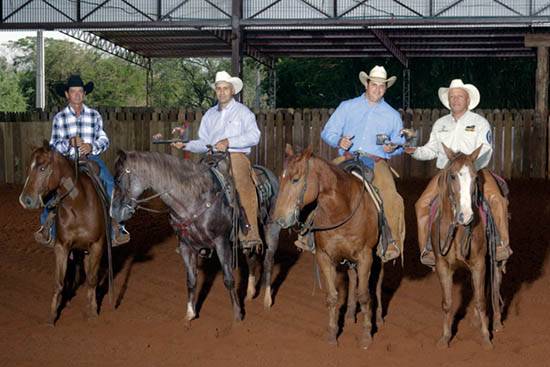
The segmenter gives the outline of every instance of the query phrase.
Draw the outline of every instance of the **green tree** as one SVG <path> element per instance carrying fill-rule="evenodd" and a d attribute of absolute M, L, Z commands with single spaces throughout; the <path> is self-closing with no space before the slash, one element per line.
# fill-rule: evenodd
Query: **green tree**
<path fill-rule="evenodd" d="M 17 76 L 9 65 L 5 58 L 0 57 L 0 111 L 7 112 L 20 112 L 25 111 L 26 107 L 25 99 L 20 89 Z"/>

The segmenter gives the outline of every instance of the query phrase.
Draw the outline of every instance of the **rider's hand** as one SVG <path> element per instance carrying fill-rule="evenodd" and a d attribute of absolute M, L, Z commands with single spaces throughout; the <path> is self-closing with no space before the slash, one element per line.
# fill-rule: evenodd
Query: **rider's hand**
<path fill-rule="evenodd" d="M 405 153 L 410 154 L 414 154 L 417 148 L 415 147 L 407 147 L 405 148 L 404 149 Z"/>
<path fill-rule="evenodd" d="M 338 145 L 341 149 L 346 150 L 346 151 L 350 149 L 353 144 L 352 140 L 353 138 L 353 136 L 343 136 L 338 143 Z"/>
<path fill-rule="evenodd" d="M 384 152 L 389 153 L 391 153 L 395 151 L 397 147 L 397 145 L 392 143 L 388 143 L 390 144 L 384 144 L 383 147 Z"/>
<path fill-rule="evenodd" d="M 223 139 L 217 142 L 214 147 L 217 151 L 220 151 L 225 152 L 227 149 L 229 145 L 229 142 L 227 138 L 225 139 Z"/>
<path fill-rule="evenodd" d="M 92 145 L 88 143 L 81 143 L 78 148 L 79 150 L 79 155 L 84 156 L 85 156 L 91 153 L 92 151 Z"/>
<path fill-rule="evenodd" d="M 171 146 L 178 149 L 183 149 L 185 147 L 185 143 L 181 142 L 173 142 L 175 143 L 171 143 Z"/>
<path fill-rule="evenodd" d="M 152 136 L 153 141 L 154 140 L 159 140 L 163 138 L 163 135 L 160 133 L 158 133 Z"/>
<path fill-rule="evenodd" d="M 185 127 L 176 127 L 172 130 L 172 134 L 178 134 L 176 135 L 181 136 L 185 131 L 186 130 Z"/>

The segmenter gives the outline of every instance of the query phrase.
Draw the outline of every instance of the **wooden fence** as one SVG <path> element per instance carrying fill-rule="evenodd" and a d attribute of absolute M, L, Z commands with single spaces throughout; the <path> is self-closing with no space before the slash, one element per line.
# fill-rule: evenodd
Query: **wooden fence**
<path fill-rule="evenodd" d="M 546 146 L 547 139 L 546 122 L 536 116 L 533 110 L 476 110 L 493 125 L 494 151 L 491 168 L 507 178 L 545 177 L 547 161 Z M 262 138 L 259 145 L 252 150 L 251 158 L 255 163 L 267 166 L 278 174 L 283 169 L 285 143 L 301 148 L 311 145 L 317 155 L 330 159 L 338 153 L 320 140 L 320 132 L 333 110 L 323 109 L 279 109 L 267 111 L 255 111 Z M 102 157 L 112 169 L 117 149 L 158 151 L 182 156 L 182 152 L 166 146 L 153 145 L 150 138 L 159 131 L 165 136 L 170 136 L 171 129 L 185 121 L 189 122 L 190 134 L 192 138 L 196 136 L 203 111 L 190 109 L 166 110 L 143 108 L 98 109 L 104 120 L 104 127 L 111 140 L 111 146 Z M 40 145 L 44 139 L 49 139 L 51 131 L 51 121 L 56 112 L 0 114 L 0 183 L 23 183 L 32 148 Z M 445 110 L 411 109 L 401 112 L 405 126 L 418 130 L 420 145 L 427 141 L 434 121 L 449 112 Z M 421 162 L 404 155 L 392 159 L 392 165 L 403 178 L 430 178 L 435 172 L 435 162 Z"/>

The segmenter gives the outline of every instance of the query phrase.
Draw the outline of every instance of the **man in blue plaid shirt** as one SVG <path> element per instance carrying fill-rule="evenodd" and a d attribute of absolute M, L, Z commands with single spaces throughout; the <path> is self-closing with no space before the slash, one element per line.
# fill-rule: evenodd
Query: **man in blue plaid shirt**
<path fill-rule="evenodd" d="M 85 96 L 93 90 L 93 83 L 89 82 L 85 86 L 79 75 L 71 75 L 66 85 L 59 85 L 56 89 L 59 94 L 67 98 L 68 105 L 54 116 L 50 145 L 60 153 L 71 158 L 75 158 L 77 148 L 79 157 L 85 156 L 90 160 L 96 162 L 100 169 L 99 176 L 109 197 L 111 197 L 114 186 L 114 179 L 107 167 L 99 155 L 109 147 L 109 140 L 103 128 L 103 122 L 99 113 L 95 110 L 90 108 L 83 103 Z M 55 226 L 53 226 L 55 214 L 46 207 L 41 215 L 40 220 L 42 225 L 34 235 L 37 242 L 53 247 Z M 129 242 L 129 235 L 124 226 L 112 220 L 114 234 L 113 241 L 114 246 Z"/>

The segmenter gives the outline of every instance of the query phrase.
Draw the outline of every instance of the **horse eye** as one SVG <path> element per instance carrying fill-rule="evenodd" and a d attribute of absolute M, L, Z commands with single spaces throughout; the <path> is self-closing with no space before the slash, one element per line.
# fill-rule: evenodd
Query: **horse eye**
<path fill-rule="evenodd" d="M 43 172 L 45 171 L 45 167 L 43 165 L 41 168 L 40 166 L 40 171 Z"/>
<path fill-rule="evenodd" d="M 453 181 L 454 180 L 456 179 L 456 175 L 455 174 L 451 174 L 450 177 Z"/>
<path fill-rule="evenodd" d="M 297 177 L 296 177 L 291 180 L 293 184 L 294 184 L 298 183 L 300 179 Z"/>

